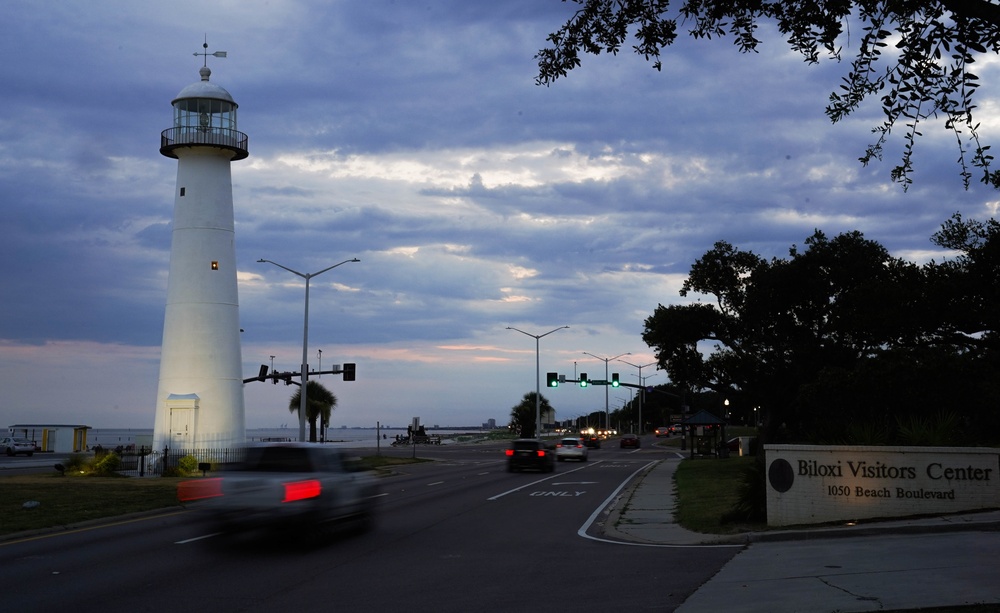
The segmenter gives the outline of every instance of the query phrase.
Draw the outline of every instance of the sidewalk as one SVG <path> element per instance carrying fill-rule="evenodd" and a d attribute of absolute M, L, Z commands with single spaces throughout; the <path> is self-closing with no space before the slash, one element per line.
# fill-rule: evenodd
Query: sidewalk
<path fill-rule="evenodd" d="M 691 532 L 678 525 L 673 518 L 674 499 L 673 474 L 680 459 L 660 460 L 623 492 L 605 524 L 605 536 L 622 542 L 669 547 L 728 546 L 742 549 L 719 573 L 696 591 L 675 611 L 682 613 L 721 611 L 732 613 L 800 611 L 819 612 L 884 611 L 1000 602 L 1000 574 L 995 557 L 1000 549 L 1000 511 L 867 523 L 861 525 L 742 533 L 737 535 L 709 535 Z"/>

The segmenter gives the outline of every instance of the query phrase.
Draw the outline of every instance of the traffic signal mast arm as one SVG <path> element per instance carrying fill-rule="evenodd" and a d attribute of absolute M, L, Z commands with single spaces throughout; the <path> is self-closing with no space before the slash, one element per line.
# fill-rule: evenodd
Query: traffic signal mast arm
<path fill-rule="evenodd" d="M 255 381 L 263 381 L 271 380 L 275 385 L 279 381 L 284 381 L 286 385 L 301 385 L 300 381 L 293 381 L 292 378 L 301 377 L 301 373 L 297 371 L 293 372 L 288 371 L 284 372 L 275 371 L 268 374 L 268 365 L 261 365 L 258 376 L 243 379 L 243 383 L 247 383 Z M 344 381 L 355 381 L 356 364 L 352 363 L 345 363 L 341 369 L 328 370 L 324 371 L 309 371 L 308 376 L 327 374 L 344 374 Z"/>

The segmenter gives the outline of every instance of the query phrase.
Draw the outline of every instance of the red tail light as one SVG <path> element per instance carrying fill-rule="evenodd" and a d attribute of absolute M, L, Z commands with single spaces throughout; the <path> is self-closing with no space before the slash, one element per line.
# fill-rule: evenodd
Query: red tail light
<path fill-rule="evenodd" d="M 282 502 L 289 502 L 317 497 L 321 494 L 321 483 L 317 480 L 305 480 L 307 481 L 289 482 L 284 484 L 285 495 Z"/>
<path fill-rule="evenodd" d="M 547 453 L 543 450 L 539 450 L 538 449 L 537 454 L 540 457 L 544 457 L 546 454 Z"/>
<path fill-rule="evenodd" d="M 512 449 L 507 449 L 505 452 L 506 456 L 513 456 L 514 454 L 514 450 Z"/>
<path fill-rule="evenodd" d="M 183 481 L 178 484 L 177 495 L 178 500 L 182 502 L 187 502 L 209 498 L 222 496 L 221 478 L 204 478 L 187 481 Z"/>

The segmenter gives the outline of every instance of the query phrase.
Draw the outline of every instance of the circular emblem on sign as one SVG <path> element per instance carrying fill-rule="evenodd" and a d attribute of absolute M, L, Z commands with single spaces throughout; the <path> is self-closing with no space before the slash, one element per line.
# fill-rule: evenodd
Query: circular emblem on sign
<path fill-rule="evenodd" d="M 777 492 L 782 493 L 787 492 L 792 486 L 794 479 L 794 472 L 792 467 L 787 460 L 780 458 L 772 462 L 768 470 L 768 479 L 770 484 Z"/>

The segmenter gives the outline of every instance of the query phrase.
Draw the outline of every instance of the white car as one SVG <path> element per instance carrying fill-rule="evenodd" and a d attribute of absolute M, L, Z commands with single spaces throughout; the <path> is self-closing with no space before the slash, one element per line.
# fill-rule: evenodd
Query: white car
<path fill-rule="evenodd" d="M 564 461 L 567 459 L 574 459 L 582 462 L 587 461 L 588 455 L 588 448 L 580 438 L 562 438 L 556 445 L 556 457 L 558 461 Z"/>
<path fill-rule="evenodd" d="M 14 456 L 18 454 L 24 454 L 28 456 L 32 456 L 35 450 L 35 445 L 30 441 L 24 438 L 14 437 L 6 437 L 0 440 L 0 448 L 9 456 Z"/>

